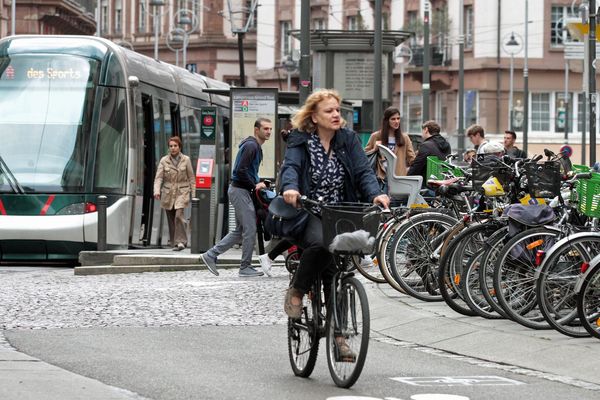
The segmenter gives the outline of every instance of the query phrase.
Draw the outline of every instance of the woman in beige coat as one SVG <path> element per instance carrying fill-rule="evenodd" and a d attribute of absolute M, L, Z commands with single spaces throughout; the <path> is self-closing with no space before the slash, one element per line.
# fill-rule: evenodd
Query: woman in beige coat
<path fill-rule="evenodd" d="M 189 157 L 181 153 L 181 141 L 179 137 L 173 136 L 168 140 L 169 150 L 169 154 L 161 158 L 158 167 L 154 183 L 154 198 L 161 201 L 161 207 L 164 208 L 167 216 L 170 238 L 170 243 L 174 251 L 181 251 L 186 247 L 187 243 L 186 222 L 183 214 L 184 210 L 188 205 L 195 186 L 195 177 Z"/>
<path fill-rule="evenodd" d="M 394 107 L 389 107 L 384 112 L 381 129 L 372 134 L 365 148 L 366 154 L 371 154 L 378 150 L 377 144 L 381 144 L 389 148 L 397 156 L 395 175 L 400 176 L 405 176 L 409 167 L 415 159 L 415 153 L 409 136 L 401 131 L 400 124 L 400 113 L 398 109 Z M 379 154 L 376 169 L 376 174 L 381 183 L 384 190 L 387 193 L 386 175 L 387 165 L 385 158 Z"/>

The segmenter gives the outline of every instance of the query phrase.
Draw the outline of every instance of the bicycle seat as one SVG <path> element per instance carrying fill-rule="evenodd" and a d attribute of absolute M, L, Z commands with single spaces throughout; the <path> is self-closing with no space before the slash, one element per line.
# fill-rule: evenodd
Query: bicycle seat
<path fill-rule="evenodd" d="M 395 175 L 395 171 L 397 159 L 395 154 L 385 146 L 378 144 L 379 152 L 384 156 L 387 161 L 387 169 L 386 178 L 388 186 L 388 195 L 393 198 L 404 197 L 408 197 L 406 206 L 409 207 L 418 202 L 421 203 L 425 202 L 419 194 L 422 184 L 423 176 L 401 176 Z"/>

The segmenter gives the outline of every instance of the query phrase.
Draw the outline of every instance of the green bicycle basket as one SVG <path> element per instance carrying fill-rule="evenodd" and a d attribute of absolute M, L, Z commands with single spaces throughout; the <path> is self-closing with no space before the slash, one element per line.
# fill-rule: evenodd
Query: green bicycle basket
<path fill-rule="evenodd" d="M 438 180 L 446 179 L 445 178 L 444 174 L 450 174 L 456 177 L 464 176 L 463 171 L 458 167 L 453 166 L 435 156 L 427 156 L 427 168 L 426 170 L 427 174 L 426 176 L 429 180 L 433 176 Z"/>
<path fill-rule="evenodd" d="M 581 179 L 577 181 L 576 189 L 578 197 L 578 208 L 580 212 L 589 217 L 600 217 L 600 173 L 592 173 L 592 179 Z"/>

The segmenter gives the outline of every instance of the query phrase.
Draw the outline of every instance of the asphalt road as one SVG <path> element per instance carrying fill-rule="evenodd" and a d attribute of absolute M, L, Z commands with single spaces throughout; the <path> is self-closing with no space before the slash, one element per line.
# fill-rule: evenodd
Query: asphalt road
<path fill-rule="evenodd" d="M 377 336 L 371 341 L 366 366 L 357 384 L 350 390 L 336 388 L 329 375 L 323 347 L 313 376 L 309 379 L 297 378 L 292 373 L 287 356 L 286 326 L 282 325 L 266 326 L 214 326 L 183 328 L 179 327 L 28 330 L 6 332 L 9 342 L 21 351 L 67 370 L 137 393 L 144 397 L 157 400 L 190 399 L 273 399 L 326 399 L 338 396 L 359 396 L 383 399 L 408 399 L 417 394 L 450 394 L 470 399 L 495 399 L 499 400 L 532 399 L 558 400 L 571 399 L 598 399 L 596 392 L 538 378 L 511 373 L 482 365 L 474 365 L 458 359 L 396 345 Z"/>
<path fill-rule="evenodd" d="M 598 375 L 593 370 L 586 374 L 577 374 L 584 364 L 597 370 L 598 364 L 592 360 L 600 345 L 598 341 L 566 339 L 548 332 L 541 334 L 511 326 L 508 321 L 482 321 L 481 328 L 464 317 L 444 315 L 444 305 L 405 300 L 365 281 L 372 306 L 372 321 L 383 330 L 373 333 L 366 365 L 356 385 L 350 390 L 336 388 L 329 375 L 323 343 L 315 371 L 309 380 L 293 376 L 287 356 L 286 321 L 281 305 L 288 274 L 280 267 L 273 278 L 245 279 L 237 277 L 236 271 L 224 270 L 219 278 L 200 271 L 78 277 L 70 269 L 46 268 L 0 267 L 0 357 L 9 347 L 71 372 L 126 391 L 119 399 L 137 398 L 132 392 L 148 399 L 260 399 L 399 400 L 538 399 L 550 400 L 579 399 L 598 399 L 598 386 L 568 377 Z M 554 344 L 571 349 L 581 360 L 565 360 L 558 375 L 521 367 L 528 363 L 518 355 L 531 354 L 525 339 L 547 342 L 543 355 L 554 366 L 557 362 L 552 350 Z M 478 332 L 485 337 L 494 336 L 496 341 L 513 340 L 500 346 L 510 351 L 515 363 L 502 362 L 504 354 L 485 348 L 480 339 L 476 340 Z M 43 398 L 35 394 L 25 397 L 10 388 L 0 387 L 2 400 Z M 18 373 L 0 359 L 0 370 L 18 379 L 0 381 L 20 383 Z M 36 371 L 34 361 L 19 364 L 31 373 Z M 78 395 L 56 397 L 65 400 L 88 398 Z M 412 321 L 406 318 L 420 308 L 418 319 Z M 455 351 L 443 350 L 449 337 Z M 57 382 L 48 376 L 47 387 L 50 391 Z M 416 345 L 415 335 L 419 337 L 425 345 Z M 444 336 L 445 326 L 452 334 Z M 499 327 L 497 334 L 489 325 Z"/>

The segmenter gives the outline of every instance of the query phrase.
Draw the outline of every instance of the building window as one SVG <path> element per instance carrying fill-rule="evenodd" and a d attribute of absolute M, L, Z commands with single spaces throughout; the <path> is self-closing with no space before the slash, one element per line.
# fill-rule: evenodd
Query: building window
<path fill-rule="evenodd" d="M 257 25 L 257 13 L 258 7 L 255 7 L 252 17 L 252 20 L 249 25 L 248 31 L 256 31 Z M 252 0 L 246 0 L 246 7 L 249 12 L 252 4 Z"/>
<path fill-rule="evenodd" d="M 550 93 L 531 93 L 531 127 L 532 131 L 537 131 L 550 132 Z"/>
<path fill-rule="evenodd" d="M 116 0 L 115 2 L 114 23 L 114 29 L 115 33 L 121 33 L 122 29 L 122 4 L 121 0 Z"/>
<path fill-rule="evenodd" d="M 577 120 L 577 126 L 578 124 L 577 131 L 580 132 L 584 132 L 584 113 L 589 107 L 584 108 L 584 104 L 585 94 L 580 92 L 577 96 L 578 101 Z M 586 117 L 590 114 L 585 113 Z M 588 106 L 587 102 L 586 101 L 586 106 L 587 106 Z M 588 121 L 585 121 L 586 125 Z"/>
<path fill-rule="evenodd" d="M 551 24 L 550 28 L 551 40 L 551 47 L 559 47 L 563 46 L 565 41 L 569 41 L 572 40 L 570 34 L 569 36 L 568 30 L 564 29 L 565 23 L 564 22 L 566 17 L 576 17 L 576 15 L 571 14 L 570 10 L 570 6 L 552 6 L 551 11 Z"/>
<path fill-rule="evenodd" d="M 292 47 L 291 37 L 288 32 L 291 30 L 291 21 L 280 21 L 280 32 L 281 50 L 281 54 L 282 58 L 288 55 L 291 55 Z"/>
<path fill-rule="evenodd" d="M 313 20 L 313 29 L 316 30 L 325 30 L 327 29 L 326 22 L 324 19 L 317 19 Z"/>
<path fill-rule="evenodd" d="M 144 2 L 146 0 L 140 0 L 139 4 L 138 5 L 138 20 L 137 29 L 139 33 L 145 33 L 146 31 L 146 15 L 145 11 Z"/>
<path fill-rule="evenodd" d="M 474 20 L 474 14 L 472 5 L 464 6 L 464 21 L 465 49 L 473 49 Z"/>
<path fill-rule="evenodd" d="M 404 118 L 401 119 L 402 127 L 403 132 L 415 133 L 421 133 L 422 117 L 422 94 L 404 94 L 403 110 L 403 114 Z"/>
<path fill-rule="evenodd" d="M 469 126 L 478 122 L 478 92 L 473 90 L 465 90 L 464 97 L 464 122 L 465 126 Z M 457 111 L 457 118 L 458 116 L 458 109 Z"/>
<path fill-rule="evenodd" d="M 108 31 L 108 21 L 109 17 L 108 10 L 108 2 L 107 0 L 103 0 L 101 4 L 101 30 L 102 34 L 106 34 Z"/>
<path fill-rule="evenodd" d="M 347 17 L 347 30 L 350 31 L 354 31 L 358 30 L 358 20 L 356 16 L 351 16 Z"/>

